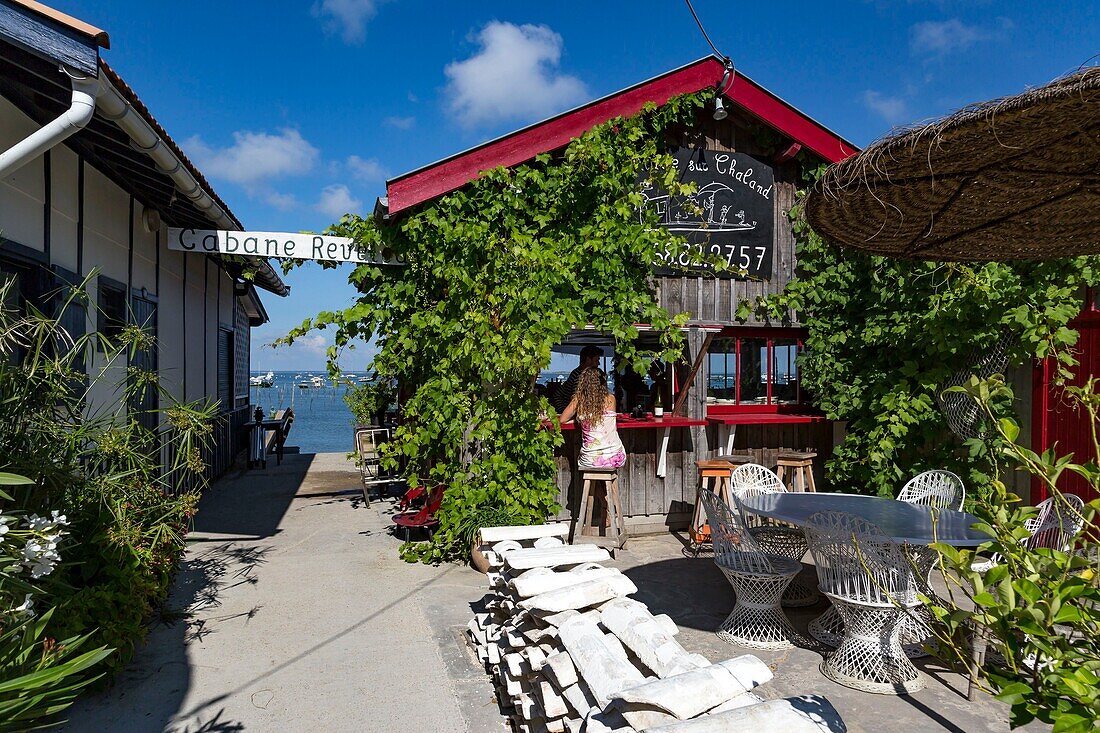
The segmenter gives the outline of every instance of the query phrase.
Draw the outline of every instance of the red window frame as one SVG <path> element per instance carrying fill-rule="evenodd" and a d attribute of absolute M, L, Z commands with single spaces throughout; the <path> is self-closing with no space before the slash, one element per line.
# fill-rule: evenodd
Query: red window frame
<path fill-rule="evenodd" d="M 801 378 L 796 379 L 796 401 L 789 403 L 773 403 L 773 391 L 774 381 L 773 366 L 775 342 L 779 340 L 795 340 L 799 351 L 803 349 L 807 333 L 806 329 L 784 328 L 728 327 L 714 337 L 714 341 L 723 340 L 735 340 L 735 359 L 734 404 L 707 404 L 707 414 L 712 415 L 743 413 L 765 413 L 804 412 L 807 406 L 803 401 L 805 396 L 801 389 Z M 741 344 L 742 340 L 766 340 L 767 346 L 766 404 L 741 404 Z M 707 390 L 709 398 L 709 358 L 708 360 Z"/>

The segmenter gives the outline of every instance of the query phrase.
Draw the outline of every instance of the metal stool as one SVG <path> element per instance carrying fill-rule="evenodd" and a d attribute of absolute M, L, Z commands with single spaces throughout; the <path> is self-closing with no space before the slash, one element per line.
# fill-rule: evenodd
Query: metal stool
<path fill-rule="evenodd" d="M 703 489 L 711 489 L 726 506 L 732 506 L 730 487 L 731 472 L 740 464 L 751 462 L 751 456 L 737 456 L 723 456 L 718 459 L 696 461 L 700 479 L 692 519 L 689 529 L 689 540 L 696 556 L 703 544 L 710 542 L 711 533 L 700 497 Z"/>
<path fill-rule="evenodd" d="M 784 449 L 779 452 L 777 463 L 777 474 L 780 480 L 790 491 L 799 492 L 817 492 L 813 473 L 813 459 L 817 457 L 817 452 L 807 451 L 797 451 Z M 789 485 L 785 478 L 786 470 L 791 468 L 791 475 Z"/>
<path fill-rule="evenodd" d="M 574 514 L 574 520 L 571 527 L 570 538 L 571 543 L 591 543 L 613 548 L 621 549 L 625 544 L 627 537 L 625 522 L 620 501 L 617 468 L 582 468 L 582 493 L 578 512 Z M 602 512 L 596 513 L 597 503 Z"/>

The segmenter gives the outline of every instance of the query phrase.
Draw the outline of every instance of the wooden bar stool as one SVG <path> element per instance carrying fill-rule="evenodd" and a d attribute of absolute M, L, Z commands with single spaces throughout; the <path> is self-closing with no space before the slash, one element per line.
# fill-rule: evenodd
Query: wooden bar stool
<path fill-rule="evenodd" d="M 692 519 L 689 529 L 689 540 L 696 556 L 702 545 L 710 541 L 710 530 L 701 499 L 701 493 L 704 488 L 711 489 L 726 506 L 732 506 L 730 487 L 730 474 L 740 463 L 741 455 L 709 460 L 696 461 L 700 479 Z M 751 457 L 745 455 L 743 463 L 751 462 Z"/>
<path fill-rule="evenodd" d="M 593 543 L 608 547 L 620 549 L 624 546 L 627 538 L 626 528 L 620 500 L 618 481 L 618 468 L 581 468 L 582 490 L 579 507 L 579 512 L 575 513 L 570 534 L 570 543 Z"/>
<path fill-rule="evenodd" d="M 813 459 L 817 457 L 817 452 L 807 451 L 800 451 L 781 449 L 778 456 L 777 467 L 777 475 L 780 480 L 790 491 L 799 492 L 816 492 L 813 470 Z M 785 477 L 788 468 L 791 473 L 789 484 Z"/>

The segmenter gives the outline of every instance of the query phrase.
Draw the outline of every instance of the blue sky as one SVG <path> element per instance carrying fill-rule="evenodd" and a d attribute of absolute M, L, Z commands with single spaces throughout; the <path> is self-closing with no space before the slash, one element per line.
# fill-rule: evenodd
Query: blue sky
<path fill-rule="evenodd" d="M 109 31 L 113 48 L 103 53 L 204 171 L 247 228 L 259 230 L 321 230 L 347 210 L 369 212 L 386 179 L 544 117 L 682 65 L 709 52 L 681 0 L 561 1 L 326 0 L 145 2 L 131 0 L 52 0 L 49 4 Z M 880 0 L 841 2 L 736 3 L 719 0 L 694 0 L 714 42 L 749 76 L 856 144 L 864 145 L 897 125 L 942 115 L 967 103 L 1017 92 L 1073 70 L 1100 52 L 1100 3 L 1090 0 L 1041 3 L 970 0 Z M 354 296 L 344 272 L 305 267 L 286 278 L 294 290 L 289 298 L 265 298 L 272 322 L 254 332 L 254 369 L 318 369 L 323 365 L 323 336 L 277 352 L 262 346 L 319 310 L 345 307 Z M 346 360 L 346 369 L 362 369 L 369 355 L 364 350 Z"/>

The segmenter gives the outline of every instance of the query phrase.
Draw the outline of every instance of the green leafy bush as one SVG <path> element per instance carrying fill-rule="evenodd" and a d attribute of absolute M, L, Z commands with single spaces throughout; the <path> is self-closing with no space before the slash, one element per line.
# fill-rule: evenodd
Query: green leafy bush
<path fill-rule="evenodd" d="M 947 468 L 961 475 L 969 488 L 987 486 L 992 478 L 990 456 L 983 441 L 954 441 L 936 399 L 952 374 L 971 365 L 970 357 L 1006 338 L 1010 367 L 1029 365 L 1034 358 L 1056 357 L 1064 364 L 1071 361 L 1068 350 L 1078 335 L 1068 324 L 1081 310 L 1083 289 L 1100 280 L 1097 257 L 976 264 L 904 260 L 875 256 L 831 245 L 822 239 L 802 217 L 802 199 L 790 212 L 797 245 L 798 273 L 783 293 L 754 303 L 742 302 L 738 314 L 743 319 L 758 309 L 776 318 L 793 308 L 809 332 L 799 364 L 802 384 L 829 418 L 846 422 L 846 434 L 826 466 L 832 484 L 845 491 L 893 496 L 908 477 L 928 468 Z M 1011 400 L 996 406 L 998 417 L 1012 415 Z"/>
<path fill-rule="evenodd" d="M 80 651 L 89 637 L 73 637 L 59 642 L 45 634 L 55 609 L 36 615 L 43 594 L 40 584 L 52 574 L 61 558 L 59 551 L 66 534 L 67 518 L 55 510 L 47 517 L 11 511 L 0 516 L 0 731 L 24 731 L 54 717 L 68 707 L 79 693 L 98 678 L 88 670 L 107 657 L 112 650 L 103 647 L 85 652 Z M 29 478 L 5 472 L 0 474 L 0 486 L 29 486 L 34 483 Z M 10 495 L 0 490 L 0 500 L 11 501 Z"/>
<path fill-rule="evenodd" d="M 287 342 L 315 328 L 337 327 L 332 359 L 352 341 L 377 337 L 378 353 L 372 365 L 381 379 L 394 379 L 410 392 L 402 405 L 402 424 L 384 450 L 389 461 L 406 466 L 410 485 L 446 485 L 433 542 L 404 548 L 404 556 L 434 562 L 465 555 L 471 517 L 483 511 L 500 511 L 516 522 L 542 522 L 559 508 L 553 448 L 561 443 L 560 432 L 541 428 L 551 406 L 531 390 L 533 378 L 549 364 L 551 349 L 574 328 L 590 324 L 611 337 L 628 364 L 644 374 L 651 358 L 673 358 L 682 352 L 681 317 L 673 317 L 659 307 L 652 278 L 653 264 L 663 251 L 678 251 L 682 239 L 655 224 L 654 213 L 645 209 L 639 180 L 654 180 L 676 195 L 691 189 L 677 181 L 675 163 L 667 151 L 666 132 L 693 122 L 709 93 L 679 97 L 659 108 L 651 105 L 634 118 L 612 120 L 585 133 L 562 151 L 513 168 L 488 171 L 475 181 L 386 227 L 373 218 L 346 217 L 330 230 L 376 250 L 387 250 L 406 261 L 403 267 L 358 266 L 349 277 L 361 294 L 346 311 L 319 314 L 288 335 Z M 638 323 L 651 323 L 660 342 L 654 349 L 637 349 Z"/>
<path fill-rule="evenodd" d="M 87 281 L 50 299 L 56 304 L 48 314 L 29 305 L 26 314 L 0 309 L 0 426 L 0 469 L 31 477 L 33 483 L 11 487 L 11 498 L 0 500 L 0 509 L 42 512 L 58 507 L 69 517 L 69 544 L 65 560 L 44 592 L 43 603 L 58 608 L 43 633 L 52 638 L 87 639 L 90 645 L 113 648 L 111 655 L 94 660 L 98 671 L 121 669 L 145 634 L 145 623 L 166 594 L 184 548 L 184 537 L 198 501 L 196 492 L 176 493 L 172 477 L 188 479 L 197 486 L 202 473 L 201 447 L 210 434 L 214 405 L 181 404 L 157 383 L 156 374 L 128 366 L 140 351 L 156 348 L 149 333 L 135 326 L 127 326 L 114 343 L 97 333 L 73 338 L 62 326 L 62 313 L 86 308 Z M 144 390 L 157 390 L 162 407 L 156 429 L 145 428 L 124 406 L 139 402 Z M 171 465 L 161 465 L 161 452 L 164 445 L 173 445 Z M 94 402 L 94 394 L 116 395 L 110 403 Z M 100 364 L 93 374 L 84 374 L 84 364 Z"/>
<path fill-rule="evenodd" d="M 111 650 L 102 647 L 89 651 L 81 651 L 87 645 L 89 635 L 57 641 L 47 636 L 46 630 L 51 624 L 54 608 L 37 617 L 28 615 L 0 628 L 0 731 L 20 732 L 47 726 L 70 706 L 77 696 L 100 676 L 90 671 L 110 654 Z"/>
<path fill-rule="evenodd" d="M 343 398 L 351 411 L 356 424 L 367 425 L 376 425 L 381 424 L 381 418 L 394 403 L 396 396 L 396 389 L 391 380 L 376 379 L 349 387 L 344 393 Z"/>
<path fill-rule="evenodd" d="M 1036 508 L 1026 506 L 999 480 L 993 480 L 988 491 L 981 494 L 973 510 L 984 521 L 978 526 L 992 538 L 977 551 L 996 560 L 995 567 L 983 573 L 971 569 L 976 552 L 937 543 L 938 568 L 950 591 L 947 597 L 928 598 L 943 656 L 961 671 L 969 671 L 970 637 L 976 629 L 993 651 L 983 669 L 977 671 L 984 686 L 1011 706 L 1013 728 L 1037 719 L 1052 725 L 1056 733 L 1082 733 L 1100 728 L 1100 560 L 1094 532 L 1100 500 L 1088 501 L 1079 518 L 1087 529 L 1069 549 L 1029 549 L 1023 542 L 1030 535 L 1024 523 L 1036 516 Z M 990 436 L 997 464 L 1037 477 L 1057 502 L 1064 496 L 1057 486 L 1060 475 L 1070 471 L 1085 478 L 1095 496 L 1100 489 L 1100 442 L 1097 438 L 1100 402 L 1094 377 L 1083 387 L 1066 389 L 1066 397 L 1092 418 L 1091 456 L 1057 455 L 1053 449 L 1040 454 L 1018 444 L 1019 426 L 1010 418 L 997 418 L 993 405 L 1012 396 L 1000 376 L 987 380 L 974 379 L 961 389 L 979 404 L 993 430 Z M 1059 504 L 1061 512 L 1078 512 L 1070 504 Z"/>

